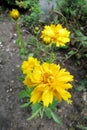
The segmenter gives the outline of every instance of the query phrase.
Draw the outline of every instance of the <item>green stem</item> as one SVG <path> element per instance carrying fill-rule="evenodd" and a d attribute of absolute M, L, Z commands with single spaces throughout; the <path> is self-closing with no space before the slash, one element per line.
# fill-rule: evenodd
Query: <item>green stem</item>
<path fill-rule="evenodd" d="M 45 47 L 45 51 L 48 63 L 49 62 L 50 63 L 54 62 L 55 58 L 55 56 L 52 45 L 51 46 L 47 46 Z M 50 49 L 50 50 L 49 51 L 49 49 Z"/>
<path fill-rule="evenodd" d="M 19 27 L 17 19 L 16 22 L 16 26 L 18 38 L 19 44 L 18 42 L 19 47 L 23 45 L 23 41 L 20 28 Z"/>
<path fill-rule="evenodd" d="M 64 60 L 63 59 L 63 63 L 73 56 L 78 53 L 81 46 L 80 44 L 78 48 L 73 54 L 72 54 L 69 56 Z"/>
<path fill-rule="evenodd" d="M 39 53 L 39 48 L 38 41 L 36 41 L 36 53 L 37 57 Z"/>
<path fill-rule="evenodd" d="M 26 45 L 24 43 L 21 32 L 20 28 L 18 24 L 18 21 L 16 19 L 16 25 L 17 33 L 18 37 L 17 42 L 18 45 L 21 50 L 20 51 L 21 54 L 24 55 L 26 54 Z"/>

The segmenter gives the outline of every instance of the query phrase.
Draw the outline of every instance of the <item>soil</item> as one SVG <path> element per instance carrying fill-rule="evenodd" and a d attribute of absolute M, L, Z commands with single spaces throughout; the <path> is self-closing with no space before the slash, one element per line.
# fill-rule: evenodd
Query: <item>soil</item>
<path fill-rule="evenodd" d="M 70 61 L 68 60 L 64 65 L 74 76 L 75 80 L 73 84 L 73 89 L 71 90 L 73 101 L 72 105 L 63 102 L 59 104 L 57 109 L 57 113 L 56 113 L 62 121 L 64 123 L 61 125 L 59 125 L 52 120 L 47 118 L 44 115 L 43 119 L 39 118 L 35 120 L 28 121 L 26 120 L 31 114 L 29 108 L 20 108 L 20 106 L 22 102 L 23 101 L 18 98 L 18 94 L 23 88 L 23 84 L 18 80 L 18 76 L 21 76 L 20 67 L 22 60 L 18 54 L 18 48 L 16 44 L 16 40 L 17 34 L 16 35 L 15 25 L 13 21 L 12 22 L 7 13 L 6 12 L 2 12 L 1 14 L 0 21 L 0 130 L 81 130 L 81 129 L 77 127 L 80 125 L 87 126 L 87 94 L 86 90 L 81 92 L 76 91 L 77 84 L 86 73 L 87 75 L 87 70 L 84 68 L 76 64 L 76 60 L 74 59 Z M 23 31 L 23 35 L 25 39 L 30 36 L 26 33 L 22 30 Z"/>

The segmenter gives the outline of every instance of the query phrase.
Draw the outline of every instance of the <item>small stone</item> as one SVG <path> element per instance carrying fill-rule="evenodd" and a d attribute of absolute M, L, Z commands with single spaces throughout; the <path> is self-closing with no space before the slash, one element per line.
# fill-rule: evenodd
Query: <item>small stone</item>
<path fill-rule="evenodd" d="M 14 80 L 11 80 L 11 83 L 14 83 Z"/>
<path fill-rule="evenodd" d="M 16 42 L 16 40 L 13 40 L 14 45 Z"/>
<path fill-rule="evenodd" d="M 7 49 L 6 48 L 6 52 L 9 52 L 11 50 Z"/>
<path fill-rule="evenodd" d="M 10 90 L 6 90 L 7 94 L 9 91 Z"/>
<path fill-rule="evenodd" d="M 15 33 L 12 35 L 16 37 L 18 35 Z"/>
<path fill-rule="evenodd" d="M 12 72 L 14 72 L 14 69 L 12 69 Z"/>
<path fill-rule="evenodd" d="M 87 101 L 87 92 L 83 92 L 83 100 L 86 101 Z"/>
<path fill-rule="evenodd" d="M 18 68 L 21 66 L 18 64 L 15 66 Z"/>
<path fill-rule="evenodd" d="M 2 42 L 0 40 L 0 45 L 2 45 Z"/>
<path fill-rule="evenodd" d="M 12 88 L 10 88 L 10 93 L 12 90 Z"/>

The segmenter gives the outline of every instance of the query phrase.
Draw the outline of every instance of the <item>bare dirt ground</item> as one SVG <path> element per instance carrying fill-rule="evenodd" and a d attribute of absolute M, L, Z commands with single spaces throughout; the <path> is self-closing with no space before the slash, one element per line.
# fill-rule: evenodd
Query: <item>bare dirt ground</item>
<path fill-rule="evenodd" d="M 76 91 L 75 89 L 76 85 L 75 85 L 86 72 L 87 75 L 87 70 L 82 69 L 80 66 L 75 65 L 75 61 L 65 63 L 68 70 L 74 75 L 75 79 L 74 87 L 71 91 L 71 92 L 73 96 L 73 104 L 71 105 L 67 104 L 64 102 L 58 105 L 57 114 L 63 122 L 63 124 L 61 125 L 56 124 L 53 120 L 50 120 L 45 117 L 42 119 L 39 118 L 35 120 L 29 121 L 28 121 L 25 119 L 31 115 L 29 108 L 25 109 L 20 108 L 21 103 L 22 101 L 18 98 L 18 94 L 23 88 L 23 84 L 16 78 L 21 75 L 20 68 L 22 61 L 18 55 L 18 50 L 17 46 L 15 42 L 16 36 L 16 31 L 14 28 L 15 25 L 14 24 L 10 19 L 8 15 L 3 13 L 1 14 L 0 21 L 0 130 L 80 130 L 82 129 L 78 128 L 78 125 L 83 125 L 87 126 L 87 118 L 86 119 L 84 117 L 86 116 L 87 117 L 87 95 L 85 96 L 85 100 L 84 98 L 84 94 L 87 94 L 86 91 L 80 92 Z M 24 33 L 25 38 L 27 34 Z"/>

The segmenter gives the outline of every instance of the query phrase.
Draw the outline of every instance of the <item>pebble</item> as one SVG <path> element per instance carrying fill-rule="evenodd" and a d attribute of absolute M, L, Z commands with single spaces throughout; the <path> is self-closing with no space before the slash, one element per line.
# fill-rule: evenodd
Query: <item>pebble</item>
<path fill-rule="evenodd" d="M 9 91 L 12 92 L 12 88 L 11 87 Z"/>
<path fill-rule="evenodd" d="M 12 69 L 12 72 L 14 72 L 14 69 Z"/>
<path fill-rule="evenodd" d="M 87 92 L 83 92 L 83 99 L 86 103 L 87 101 Z"/>
<path fill-rule="evenodd" d="M 6 52 L 9 52 L 10 50 L 11 49 L 6 49 Z"/>
<path fill-rule="evenodd" d="M 11 80 L 11 83 L 14 83 L 14 80 Z"/>
<path fill-rule="evenodd" d="M 16 42 L 16 40 L 11 41 L 13 42 L 14 45 Z"/>
<path fill-rule="evenodd" d="M 17 37 L 17 34 L 15 33 L 14 32 L 13 36 Z"/>
<path fill-rule="evenodd" d="M 10 90 L 6 90 L 7 94 L 9 91 Z"/>
<path fill-rule="evenodd" d="M 18 68 L 21 66 L 18 64 L 15 66 Z"/>

